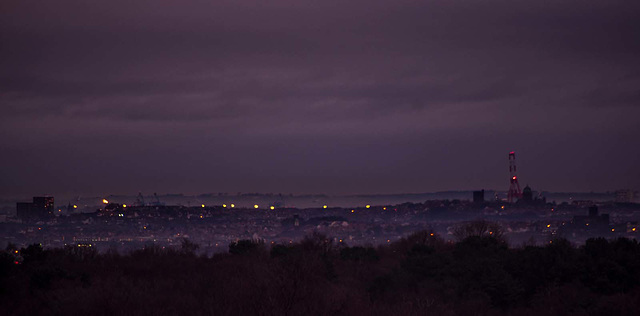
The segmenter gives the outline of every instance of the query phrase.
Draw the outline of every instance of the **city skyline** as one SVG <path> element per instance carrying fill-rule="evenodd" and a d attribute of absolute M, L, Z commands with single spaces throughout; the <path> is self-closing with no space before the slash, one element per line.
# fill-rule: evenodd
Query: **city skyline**
<path fill-rule="evenodd" d="M 640 301 L 640 0 L 509 1 L 505 0 L 351 0 L 214 0 L 55 1 L 3 0 L 0 4 L 0 280 L 2 312 L 18 315 L 637 315 Z"/>

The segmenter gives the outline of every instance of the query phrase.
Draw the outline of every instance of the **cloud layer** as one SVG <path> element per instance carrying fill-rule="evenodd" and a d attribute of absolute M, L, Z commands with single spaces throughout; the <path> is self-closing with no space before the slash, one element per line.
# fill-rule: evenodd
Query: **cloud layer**
<path fill-rule="evenodd" d="M 519 151 L 521 178 L 539 190 L 605 190 L 640 187 L 639 147 L 640 57 L 640 4 L 634 1 L 384 1 L 114 1 L 100 3 L 81 1 L 6 1 L 0 7 L 0 125 L 3 173 L 0 189 L 6 195 L 25 195 L 48 192 L 87 194 L 147 191 L 196 193 L 227 191 L 359 193 L 428 191 L 482 188 L 506 189 L 506 152 Z"/>

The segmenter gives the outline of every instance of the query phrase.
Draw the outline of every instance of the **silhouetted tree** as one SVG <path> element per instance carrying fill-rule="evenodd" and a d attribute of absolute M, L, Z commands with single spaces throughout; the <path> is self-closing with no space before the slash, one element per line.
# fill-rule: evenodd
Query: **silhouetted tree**
<path fill-rule="evenodd" d="M 264 250 L 264 242 L 260 240 L 251 240 L 248 239 L 244 240 L 240 240 L 229 244 L 229 253 L 236 255 L 241 255 L 245 254 L 254 253 Z"/>
<path fill-rule="evenodd" d="M 198 248 L 199 250 L 199 245 L 193 242 L 186 238 L 183 238 L 181 242 L 181 253 L 183 254 L 190 255 L 194 255 Z"/>
<path fill-rule="evenodd" d="M 236 315 L 240 314 L 295 315 L 496 315 L 636 315 L 640 305 L 640 247 L 637 241 L 626 239 L 591 239 L 578 248 L 562 238 L 544 246 L 508 248 L 504 240 L 485 233 L 470 235 L 456 243 L 445 242 L 429 231 L 421 231 L 394 243 L 376 248 L 338 245 L 322 234 L 312 234 L 300 242 L 273 246 L 269 257 L 262 241 L 242 240 L 230 244 L 229 253 L 217 254 L 210 258 L 187 255 L 196 249 L 189 244 L 182 250 L 151 245 L 127 254 L 108 253 L 100 254 L 90 247 L 70 247 L 46 250 L 37 245 L 20 250 L 28 259 L 25 264 L 13 264 L 11 252 L 0 252 L 0 314 L 33 315 L 102 315 L 145 314 Z"/>
<path fill-rule="evenodd" d="M 498 224 L 493 222 L 489 222 L 484 220 L 477 220 L 472 222 L 462 223 L 454 226 L 452 233 L 457 240 L 461 241 L 469 237 L 492 237 L 504 241 L 503 231 L 502 227 Z"/>
<path fill-rule="evenodd" d="M 375 249 L 370 247 L 363 247 L 357 246 L 355 247 L 347 247 L 340 250 L 340 256 L 342 260 L 348 260 L 360 262 L 374 262 L 379 260 L 379 257 Z"/>

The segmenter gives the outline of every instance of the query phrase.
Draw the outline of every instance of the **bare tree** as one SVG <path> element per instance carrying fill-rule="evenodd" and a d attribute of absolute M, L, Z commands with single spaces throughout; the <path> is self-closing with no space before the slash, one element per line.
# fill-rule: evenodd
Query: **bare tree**
<path fill-rule="evenodd" d="M 494 222 L 490 222 L 483 220 L 475 220 L 477 221 L 468 222 L 459 224 L 453 227 L 453 235 L 459 242 L 469 237 L 491 237 L 502 240 L 504 233 L 502 227 L 498 224 Z"/>

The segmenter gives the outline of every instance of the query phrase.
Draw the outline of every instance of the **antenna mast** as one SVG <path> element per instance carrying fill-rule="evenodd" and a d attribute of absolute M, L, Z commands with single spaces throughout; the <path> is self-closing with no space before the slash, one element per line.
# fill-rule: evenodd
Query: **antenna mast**
<path fill-rule="evenodd" d="M 518 180 L 516 173 L 517 169 L 516 170 L 515 153 L 513 151 L 509 153 L 509 160 L 510 182 L 510 187 L 508 193 L 508 202 L 513 203 L 516 199 L 521 197 L 522 195 Z"/>

